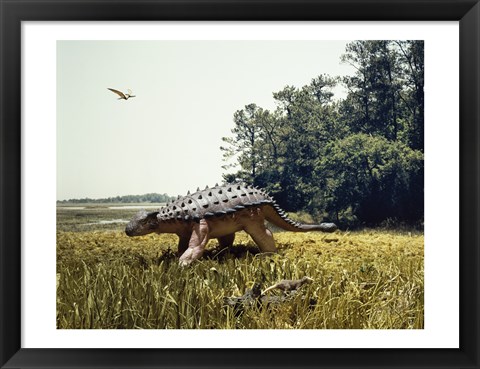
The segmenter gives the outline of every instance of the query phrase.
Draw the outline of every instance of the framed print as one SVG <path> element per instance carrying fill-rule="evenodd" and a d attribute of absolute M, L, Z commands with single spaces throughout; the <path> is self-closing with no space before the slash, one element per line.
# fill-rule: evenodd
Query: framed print
<path fill-rule="evenodd" d="M 477 1 L 310 2 L 112 1 L 19 2 L 2 0 L 1 80 L 1 245 L 0 362 L 2 368 L 39 367 L 403 367 L 478 368 L 478 179 L 479 5 Z"/>

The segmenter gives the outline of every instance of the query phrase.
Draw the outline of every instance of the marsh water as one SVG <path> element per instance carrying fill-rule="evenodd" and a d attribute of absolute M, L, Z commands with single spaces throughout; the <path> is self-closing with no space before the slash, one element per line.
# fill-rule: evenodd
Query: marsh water
<path fill-rule="evenodd" d="M 164 203 L 148 203 L 146 204 L 77 204 L 70 206 L 69 205 L 59 204 L 56 209 L 57 217 L 57 230 L 64 231 L 84 231 L 107 230 L 122 230 L 134 215 L 140 210 L 144 209 L 150 211 L 157 209 L 165 205 Z"/>

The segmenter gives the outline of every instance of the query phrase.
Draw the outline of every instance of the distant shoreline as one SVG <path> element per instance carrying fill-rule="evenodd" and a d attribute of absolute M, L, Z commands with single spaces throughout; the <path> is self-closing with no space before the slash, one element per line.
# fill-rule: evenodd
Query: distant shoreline
<path fill-rule="evenodd" d="M 166 205 L 166 202 L 152 203 L 147 202 L 133 203 L 124 203 L 120 202 L 116 203 L 110 202 L 93 202 L 63 203 L 57 202 L 56 207 L 59 209 L 76 210 L 89 209 L 102 208 L 119 209 L 152 208 L 159 208 Z"/>
<path fill-rule="evenodd" d="M 87 198 L 82 198 L 63 200 L 56 200 L 57 207 L 60 203 L 60 205 L 69 205 L 90 204 L 133 204 L 150 204 L 165 203 L 174 198 L 165 193 L 164 194 L 154 193 L 149 193 L 141 195 L 127 195 L 104 198 L 100 198 L 96 199 L 85 197 Z"/>

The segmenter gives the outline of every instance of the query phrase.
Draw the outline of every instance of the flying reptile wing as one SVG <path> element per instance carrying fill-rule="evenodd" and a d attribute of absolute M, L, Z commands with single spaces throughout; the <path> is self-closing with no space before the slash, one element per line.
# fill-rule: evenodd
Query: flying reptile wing
<path fill-rule="evenodd" d="M 110 88 L 107 89 L 115 93 L 121 97 L 121 98 L 125 99 L 126 97 L 123 92 Z"/>

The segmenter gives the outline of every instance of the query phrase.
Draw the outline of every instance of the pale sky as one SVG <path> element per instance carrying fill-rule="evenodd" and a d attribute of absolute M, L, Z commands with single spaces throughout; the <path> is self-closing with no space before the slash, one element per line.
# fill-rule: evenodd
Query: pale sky
<path fill-rule="evenodd" d="M 153 192 L 184 195 L 187 191 L 221 182 L 222 167 L 221 137 L 231 135 L 234 112 L 251 103 L 267 109 L 275 110 L 273 94 L 287 85 L 302 87 L 321 74 L 340 76 L 354 74 L 351 66 L 339 62 L 348 41 L 57 41 L 57 200 L 88 197 L 99 198 L 121 195 L 136 195 Z M 136 97 L 126 101 L 118 99 L 107 87 L 125 91 L 130 88 Z M 344 91 L 340 87 L 336 92 L 336 97 L 344 97 Z"/>

